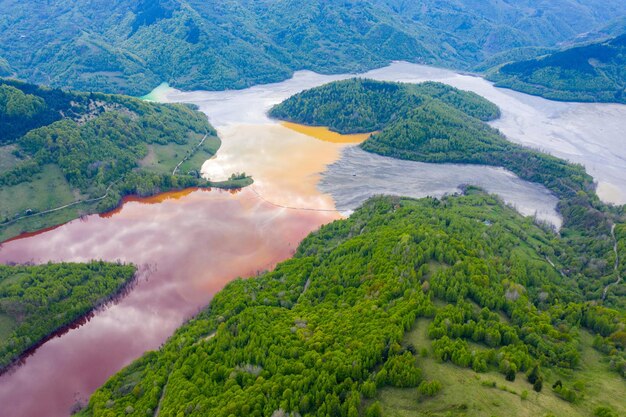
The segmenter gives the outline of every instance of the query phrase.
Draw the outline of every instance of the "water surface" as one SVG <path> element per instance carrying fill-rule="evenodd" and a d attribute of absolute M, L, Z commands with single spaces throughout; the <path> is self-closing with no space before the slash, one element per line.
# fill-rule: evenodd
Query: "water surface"
<path fill-rule="evenodd" d="M 426 164 L 391 159 L 363 153 L 345 140 L 322 141 L 314 137 L 321 132 L 296 131 L 269 119 L 265 113 L 271 106 L 300 91 L 351 75 L 326 76 L 304 71 L 281 83 L 253 87 L 242 91 L 204 92 L 182 92 L 161 86 L 149 98 L 166 102 L 195 102 L 216 127 L 223 143 L 217 155 L 203 165 L 202 174 L 214 180 L 226 179 L 232 172 L 246 172 L 255 178 L 254 186 L 239 193 L 193 190 L 145 199 L 129 199 L 122 208 L 106 216 L 90 216 L 33 236 L 4 243 L 0 249 L 0 262 L 86 261 L 92 259 L 121 260 L 142 266 L 140 279 L 134 290 L 117 304 L 96 314 L 88 323 L 44 344 L 14 372 L 0 377 L 0 402 L 3 416 L 66 416 L 75 400 L 84 400 L 110 376 L 149 349 L 156 349 L 182 323 L 210 301 L 212 295 L 235 277 L 255 275 L 290 256 L 304 235 L 341 216 L 336 210 L 351 210 L 372 193 L 439 195 L 457 190 L 460 184 L 478 184 L 501 196 L 524 214 L 537 216 L 556 223 L 560 221 L 554 212 L 555 198 L 541 186 L 524 182 L 505 170 L 492 167 Z M 626 106 L 614 105 L 557 103 L 493 87 L 482 79 L 414 64 L 398 63 L 368 73 L 364 76 L 385 80 L 412 81 L 437 80 L 480 93 L 500 106 L 504 117 L 492 123 L 511 139 L 584 164 L 600 184 L 599 190 L 604 200 L 620 202 L 626 195 L 625 156 Z"/>
<path fill-rule="evenodd" d="M 108 377 L 149 349 L 156 349 L 188 318 L 199 311 L 226 283 L 239 276 L 247 277 L 272 268 L 278 262 L 291 256 L 301 239 L 321 225 L 339 217 L 333 212 L 297 211 L 278 208 L 261 200 L 250 189 L 234 194 L 220 190 L 207 191 L 196 190 L 186 195 L 174 194 L 142 201 L 130 201 L 115 213 L 105 216 L 96 215 L 72 222 L 45 233 L 5 243 L 0 250 L 0 262 L 86 261 L 92 259 L 131 262 L 142 267 L 138 282 L 129 294 L 117 303 L 98 313 L 85 324 L 45 343 L 17 369 L 0 377 L 0 416 L 67 416 L 75 401 L 86 401 L 91 392 L 104 383 Z"/>

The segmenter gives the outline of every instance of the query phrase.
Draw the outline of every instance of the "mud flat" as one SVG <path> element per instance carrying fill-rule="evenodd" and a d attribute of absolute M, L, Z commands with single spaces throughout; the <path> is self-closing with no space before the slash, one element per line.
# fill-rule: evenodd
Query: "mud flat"
<path fill-rule="evenodd" d="M 429 196 L 436 197 L 459 192 L 462 185 L 472 185 L 481 187 L 490 193 L 496 194 L 508 204 L 514 207 L 523 215 L 534 216 L 559 228 L 563 222 L 556 210 L 558 199 L 543 186 L 522 180 L 506 169 L 476 165 L 442 164 L 434 164 L 400 160 L 366 152 L 355 146 L 345 149 L 340 160 L 330 165 L 322 177 L 319 187 L 322 192 L 330 194 L 335 201 L 338 209 L 347 213 L 355 209 L 371 196 L 381 194 L 387 194 L 417 198 Z"/>

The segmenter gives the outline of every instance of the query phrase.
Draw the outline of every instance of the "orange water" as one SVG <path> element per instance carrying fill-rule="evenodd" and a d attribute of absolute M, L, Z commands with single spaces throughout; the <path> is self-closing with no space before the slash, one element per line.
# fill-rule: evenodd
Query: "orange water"
<path fill-rule="evenodd" d="M 254 181 L 252 188 L 266 200 L 278 205 L 292 207 L 327 210 L 335 209 L 334 202 L 330 196 L 320 192 L 317 187 L 321 173 L 325 171 L 326 166 L 334 162 L 340 157 L 341 151 L 348 143 L 337 143 L 322 141 L 312 136 L 301 133 L 277 124 L 251 125 L 224 126 L 220 131 L 222 146 L 216 156 L 204 164 L 202 171 L 206 177 L 216 180 L 226 179 L 232 172 L 244 172 L 253 177 Z"/>
<path fill-rule="evenodd" d="M 281 122 L 281 125 L 296 132 L 324 141 L 334 143 L 349 143 L 356 144 L 361 143 L 370 137 L 372 133 L 352 134 L 342 134 L 332 131 L 328 127 L 318 126 L 310 126 L 289 122 Z"/>

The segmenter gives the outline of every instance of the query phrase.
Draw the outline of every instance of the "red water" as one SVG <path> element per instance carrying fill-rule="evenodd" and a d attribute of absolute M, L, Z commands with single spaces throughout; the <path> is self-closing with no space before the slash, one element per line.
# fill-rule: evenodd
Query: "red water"
<path fill-rule="evenodd" d="M 135 263 L 141 267 L 138 282 L 132 291 L 117 303 L 96 314 L 85 324 L 45 343 L 13 371 L 0 377 L 0 417 L 66 416 L 77 401 L 85 403 L 91 393 L 117 371 L 147 350 L 156 349 L 187 319 L 208 304 L 212 296 L 227 283 L 238 276 L 246 277 L 271 268 L 278 262 L 291 256 L 301 240 L 310 232 L 338 217 L 335 213 L 283 209 L 261 201 L 251 189 L 238 192 L 189 190 L 146 199 L 128 199 L 122 208 L 104 216 L 93 215 L 38 234 L 4 243 L 0 248 L 0 262 L 86 261 L 92 259 L 118 260 Z"/>

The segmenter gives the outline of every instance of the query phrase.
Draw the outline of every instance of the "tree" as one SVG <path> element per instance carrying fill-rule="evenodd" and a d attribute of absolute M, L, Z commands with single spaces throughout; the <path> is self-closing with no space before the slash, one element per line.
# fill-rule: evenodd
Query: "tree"
<path fill-rule="evenodd" d="M 506 371 L 505 379 L 509 381 L 515 381 L 516 377 L 516 372 L 513 365 Z"/>
<path fill-rule="evenodd" d="M 376 401 L 367 408 L 366 413 L 366 417 L 382 417 L 383 413 L 382 412 L 382 408 L 380 404 L 380 402 Z"/>
<path fill-rule="evenodd" d="M 363 385 L 361 391 L 365 398 L 372 398 L 375 396 L 376 392 L 376 383 L 371 380 L 367 380 Z"/>
<path fill-rule="evenodd" d="M 423 396 L 432 397 L 439 393 L 442 388 L 442 384 L 437 380 L 434 380 L 429 382 L 425 381 L 421 382 L 417 390 L 419 394 Z"/>
<path fill-rule="evenodd" d="M 532 369 L 530 373 L 528 374 L 527 379 L 530 384 L 534 384 L 541 376 L 539 369 L 539 365 L 537 363 Z"/>

